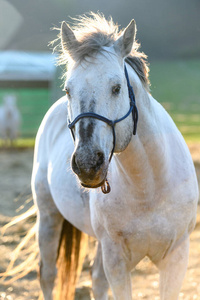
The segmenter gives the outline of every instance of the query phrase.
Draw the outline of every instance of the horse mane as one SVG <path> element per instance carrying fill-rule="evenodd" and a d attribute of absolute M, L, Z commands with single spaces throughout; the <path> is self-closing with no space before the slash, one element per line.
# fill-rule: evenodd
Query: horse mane
<path fill-rule="evenodd" d="M 112 18 L 106 19 L 103 14 L 90 12 L 89 16 L 84 15 L 72 20 L 74 21 L 71 27 L 79 43 L 79 47 L 74 48 L 69 50 L 71 54 L 72 52 L 79 62 L 80 62 L 87 58 L 87 57 L 91 57 L 102 50 L 102 47 L 108 47 L 112 45 L 121 35 L 123 30 L 119 30 L 119 26 L 113 22 Z M 126 62 L 134 69 L 137 74 L 147 90 L 149 91 L 150 82 L 148 77 L 149 71 L 147 60 L 147 56 L 142 52 L 138 51 L 140 44 L 135 41 L 132 48 L 130 55 L 126 58 Z M 58 65 L 68 64 L 71 59 L 69 53 L 64 52 L 61 44 L 61 36 L 59 33 L 58 39 L 52 42 L 53 43 L 59 40 L 60 42 L 54 49 L 60 53 L 58 60 Z"/>

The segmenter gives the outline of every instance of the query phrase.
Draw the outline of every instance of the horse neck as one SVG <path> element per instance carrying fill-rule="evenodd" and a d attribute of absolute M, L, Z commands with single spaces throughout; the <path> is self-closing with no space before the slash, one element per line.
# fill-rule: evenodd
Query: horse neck
<path fill-rule="evenodd" d="M 124 183 L 133 186 L 134 192 L 139 193 L 138 197 L 141 198 L 142 194 L 146 194 L 147 188 L 149 193 L 153 194 L 153 189 L 157 188 L 154 178 L 159 178 L 160 174 L 164 171 L 166 164 L 163 159 L 163 144 L 160 139 L 162 137 L 160 129 L 157 124 L 155 117 L 157 106 L 155 101 L 142 85 L 141 83 L 135 87 L 133 82 L 133 87 L 135 91 L 136 100 L 139 116 L 137 133 L 132 138 L 127 148 L 121 153 L 115 156 L 116 166 L 118 170 L 117 174 L 123 174 L 123 176 Z"/>

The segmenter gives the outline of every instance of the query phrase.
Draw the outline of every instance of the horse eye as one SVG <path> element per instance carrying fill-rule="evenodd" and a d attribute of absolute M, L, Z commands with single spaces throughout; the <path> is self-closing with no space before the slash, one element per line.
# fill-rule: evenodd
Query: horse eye
<path fill-rule="evenodd" d="M 114 95 L 118 95 L 120 92 L 121 86 L 118 84 L 112 87 L 112 94 Z"/>
<path fill-rule="evenodd" d="M 65 88 L 65 91 L 69 98 L 71 96 L 70 93 L 70 92 L 69 88 Z"/>

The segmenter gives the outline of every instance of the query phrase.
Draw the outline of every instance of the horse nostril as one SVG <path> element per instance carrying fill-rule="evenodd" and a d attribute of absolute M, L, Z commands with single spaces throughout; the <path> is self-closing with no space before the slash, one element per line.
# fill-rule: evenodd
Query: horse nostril
<path fill-rule="evenodd" d="M 94 152 L 90 154 L 92 155 L 85 158 L 85 157 L 81 155 L 76 153 L 73 154 L 71 162 L 71 166 L 74 173 L 80 177 L 87 176 L 88 176 L 93 178 L 95 174 L 102 166 L 104 164 L 105 158 L 103 153 L 99 151 L 94 151 Z"/>
<path fill-rule="evenodd" d="M 99 168 L 104 162 L 104 154 L 103 153 L 99 151 L 99 152 L 96 153 L 97 159 L 96 164 Z"/>
<path fill-rule="evenodd" d="M 72 170 L 78 175 L 80 175 L 80 170 L 77 164 L 76 157 L 75 153 L 72 158 Z"/>

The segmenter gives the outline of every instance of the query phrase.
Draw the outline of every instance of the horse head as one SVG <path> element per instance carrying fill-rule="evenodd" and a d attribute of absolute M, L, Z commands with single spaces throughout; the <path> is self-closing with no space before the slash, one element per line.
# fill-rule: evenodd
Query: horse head
<path fill-rule="evenodd" d="M 130 142 L 133 131 L 133 120 L 130 114 L 126 114 L 130 109 L 130 101 L 124 69 L 124 59 L 131 52 L 135 39 L 136 27 L 134 19 L 115 41 L 108 43 L 102 42 L 103 37 L 99 35 L 81 38 L 77 38 L 75 32 L 63 21 L 61 31 L 61 38 L 63 53 L 70 58 L 70 63 L 65 84 L 65 88 L 68 100 L 68 111 L 69 119 L 74 121 L 71 127 L 75 143 L 75 148 L 72 157 L 72 169 L 84 187 L 95 188 L 103 185 L 107 174 L 112 151 L 119 152 L 124 150 Z M 116 120 L 118 122 L 112 124 Z"/>

